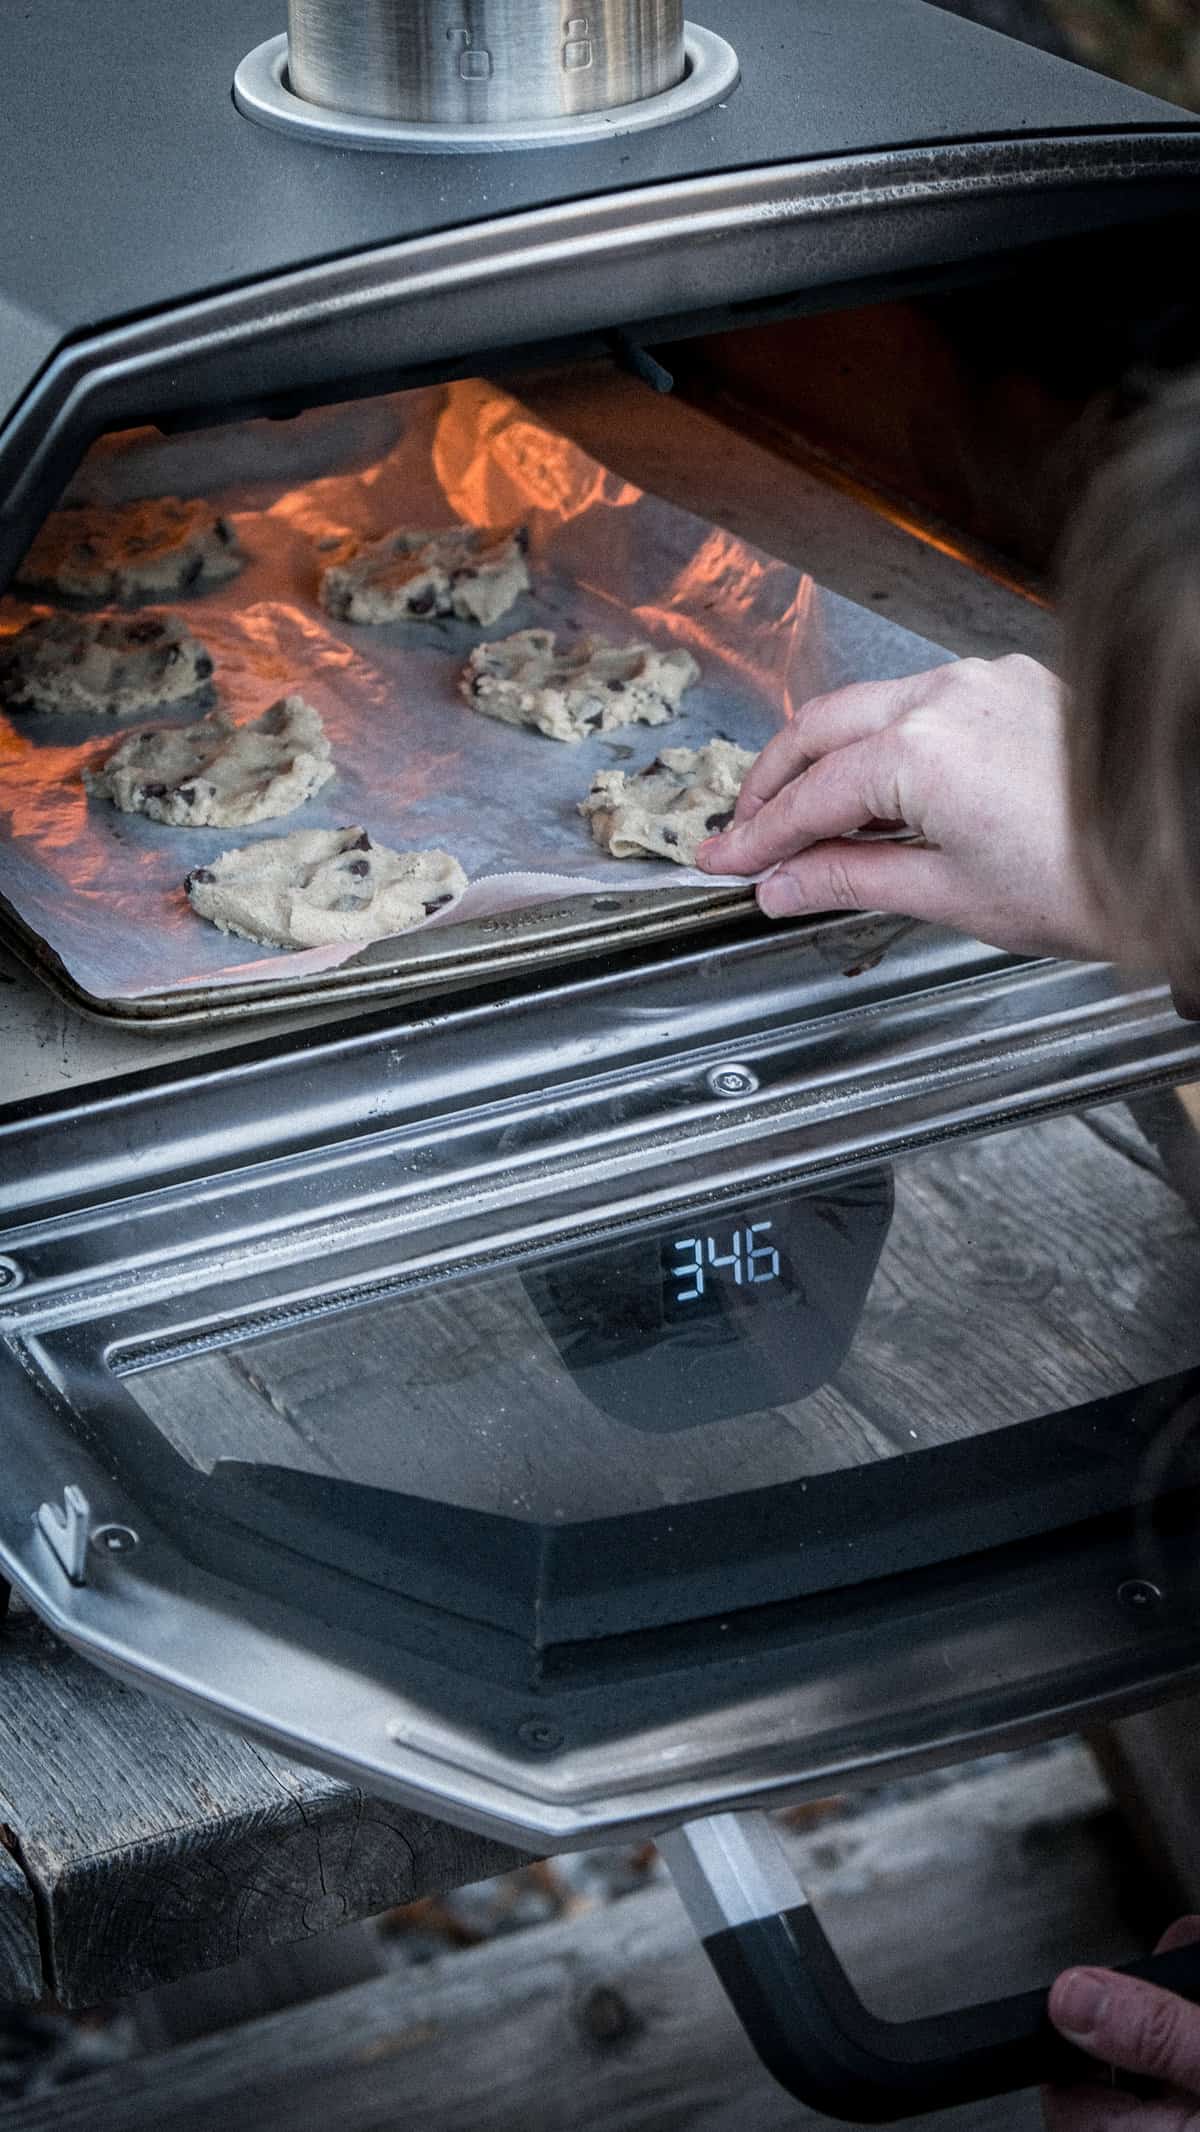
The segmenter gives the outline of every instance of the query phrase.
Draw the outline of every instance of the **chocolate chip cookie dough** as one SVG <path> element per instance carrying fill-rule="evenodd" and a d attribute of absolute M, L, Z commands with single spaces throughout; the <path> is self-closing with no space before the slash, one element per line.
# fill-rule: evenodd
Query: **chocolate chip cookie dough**
<path fill-rule="evenodd" d="M 694 867 L 700 842 L 729 825 L 743 780 L 755 759 L 754 753 L 718 737 L 699 749 L 666 749 L 642 771 L 631 776 L 617 769 L 598 772 L 579 811 L 589 821 L 594 840 L 615 858 L 657 857 Z"/>
<path fill-rule="evenodd" d="M 320 604 L 336 619 L 376 626 L 405 619 L 428 620 L 451 616 L 488 627 L 502 617 L 530 585 L 522 532 L 490 538 L 473 528 L 462 526 L 439 532 L 400 531 L 375 542 L 350 545 L 321 572 L 319 587 Z"/>
<path fill-rule="evenodd" d="M 153 728 L 128 736 L 96 770 L 84 769 L 84 781 L 92 796 L 111 801 L 118 809 L 179 827 L 240 826 L 288 814 L 308 799 L 335 775 L 330 746 L 317 711 L 296 694 L 280 699 L 250 725 L 238 726 L 221 711 L 189 726 Z"/>
<path fill-rule="evenodd" d="M 221 930 L 266 945 L 297 948 L 343 943 L 366 943 L 408 930 L 459 898 L 468 883 L 459 861 L 439 849 L 399 853 L 377 844 L 359 826 L 333 830 L 301 830 L 224 853 L 209 865 L 194 868 L 184 884 L 193 908 Z"/>
<path fill-rule="evenodd" d="M 89 606 L 128 605 L 170 599 L 232 578 L 247 561 L 230 523 L 202 500 L 162 497 L 137 501 L 120 507 L 88 505 L 62 507 L 48 519 L 16 571 L 14 583 L 23 591 Z"/>
<path fill-rule="evenodd" d="M 198 711 L 213 702 L 213 658 L 183 623 L 170 615 L 94 616 L 55 613 L 32 621 L 14 635 L 0 640 L 0 703 L 10 710 L 52 713 L 77 713 L 120 718 L 191 702 Z"/>
<path fill-rule="evenodd" d="M 698 679 L 700 668 L 690 653 L 680 647 L 663 652 L 639 641 L 619 647 L 586 636 L 560 651 L 552 631 L 536 628 L 473 649 L 460 683 L 460 694 L 477 710 L 508 723 L 531 727 L 555 739 L 574 744 L 597 733 L 637 722 L 662 724 L 677 710 L 685 690 Z"/>

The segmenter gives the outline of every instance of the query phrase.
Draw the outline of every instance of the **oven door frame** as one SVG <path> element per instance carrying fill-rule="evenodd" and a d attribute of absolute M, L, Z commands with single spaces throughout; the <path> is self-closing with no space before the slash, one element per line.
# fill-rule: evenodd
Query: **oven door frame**
<path fill-rule="evenodd" d="M 1200 1574 L 1185 1500 L 1155 1526 L 1148 1576 L 1145 1521 L 1082 1487 L 1051 1507 L 1052 1534 L 983 1548 L 969 1540 L 935 1570 L 896 1555 L 893 1575 L 770 1607 L 740 1603 L 720 1619 L 527 1653 L 494 1640 L 471 1661 L 497 1681 L 490 1733 L 455 1692 L 435 1620 L 390 1645 L 336 1607 L 310 1608 L 223 1577 L 218 1554 L 197 1562 L 117 1476 L 87 1413 L 138 1413 L 109 1358 L 171 1350 L 205 1327 L 248 1328 L 395 1280 L 571 1244 L 684 1208 L 845 1177 L 897 1154 L 1195 1077 L 1200 1031 L 1178 1020 L 1161 985 L 1128 991 L 1104 968 L 1016 960 L 927 928 L 904 934 L 846 988 L 868 921 L 835 919 L 557 982 L 522 1000 L 475 999 L 427 1022 L 384 1016 L 317 1033 L 283 1052 L 269 1044 L 0 1113 L 2 1367 L 8 1485 L 0 1502 L 0 1569 L 69 1643 L 110 1668 L 342 1776 L 512 1842 L 560 1848 L 772 1797 L 782 1800 L 1073 1728 L 1086 1716 L 1154 1701 L 1200 1677 Z M 1149 1398 L 1165 1413 L 1193 1394 L 1189 1378 L 1071 1411 L 1064 1426 L 1121 1432 Z M 70 1486 L 86 1500 L 81 1582 L 72 1580 L 60 1507 Z M 1024 1424 L 960 1448 L 988 1455 Z"/>

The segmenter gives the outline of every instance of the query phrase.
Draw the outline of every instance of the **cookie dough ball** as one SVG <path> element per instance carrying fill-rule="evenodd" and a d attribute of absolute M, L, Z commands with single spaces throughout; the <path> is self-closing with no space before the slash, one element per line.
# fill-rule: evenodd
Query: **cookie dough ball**
<path fill-rule="evenodd" d="M 384 624 L 402 620 L 429 620 L 451 616 L 488 627 L 501 618 L 530 586 L 523 531 L 494 538 L 462 525 L 444 532 L 399 531 L 376 542 L 351 545 L 322 571 L 319 582 L 320 603 L 335 618 L 361 624 Z"/>
<path fill-rule="evenodd" d="M 694 867 L 700 843 L 730 823 L 742 782 L 755 759 L 754 753 L 719 737 L 698 750 L 666 749 L 641 772 L 631 776 L 617 769 L 598 772 L 579 811 L 589 821 L 594 840 L 615 858 L 657 857 Z"/>
<path fill-rule="evenodd" d="M 166 600 L 227 580 L 242 570 L 246 560 L 230 524 L 203 501 L 165 497 L 138 501 L 117 508 L 88 505 L 63 507 L 48 519 L 16 572 L 14 583 L 24 591 L 89 606 Z"/>
<path fill-rule="evenodd" d="M 9 709 L 47 713 L 79 713 L 120 718 L 190 702 L 200 709 L 212 701 L 213 658 L 182 622 L 168 615 L 94 617 L 56 613 L 33 620 L 13 636 L 0 641 L 0 699 Z"/>
<path fill-rule="evenodd" d="M 647 643 L 635 642 L 619 647 L 586 636 L 561 651 L 552 631 L 535 628 L 474 648 L 460 682 L 460 693 L 477 711 L 511 724 L 529 727 L 569 744 L 634 722 L 664 723 L 678 708 L 684 692 L 698 679 L 700 668 L 690 653 L 680 647 L 661 652 Z"/>
<path fill-rule="evenodd" d="M 280 699 L 251 724 L 239 727 L 222 711 L 184 728 L 153 728 L 128 736 L 97 770 L 83 771 L 88 792 L 127 813 L 139 813 L 176 827 L 241 826 L 291 813 L 335 776 L 330 746 L 318 713 L 297 694 Z"/>
<path fill-rule="evenodd" d="M 377 844 L 359 826 L 333 830 L 303 830 L 224 853 L 210 865 L 193 868 L 184 885 L 194 910 L 222 930 L 261 944 L 297 948 L 343 943 L 363 944 L 409 930 L 462 896 L 468 880 L 457 860 L 439 849 L 398 853 Z"/>

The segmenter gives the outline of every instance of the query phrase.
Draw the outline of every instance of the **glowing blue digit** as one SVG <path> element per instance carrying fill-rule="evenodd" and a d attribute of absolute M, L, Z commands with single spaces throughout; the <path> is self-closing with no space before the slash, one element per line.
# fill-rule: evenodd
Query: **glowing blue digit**
<path fill-rule="evenodd" d="M 732 1238 L 732 1250 L 727 1256 L 718 1255 L 715 1237 L 709 1236 L 707 1240 L 708 1263 L 711 1268 L 733 1267 L 735 1285 L 741 1285 L 743 1276 L 741 1232 L 735 1229 Z"/>
<path fill-rule="evenodd" d="M 781 1269 L 780 1255 L 777 1249 L 768 1244 L 755 1244 L 752 1239 L 771 1230 L 773 1226 L 772 1221 L 764 1221 L 749 1226 L 747 1233 L 749 1276 L 751 1284 L 761 1284 L 779 1277 Z M 760 1270 L 764 1260 L 770 1260 L 765 1270 Z"/>
<path fill-rule="evenodd" d="M 673 1247 L 677 1253 L 692 1253 L 691 1263 L 681 1263 L 671 1270 L 677 1280 L 689 1279 L 694 1281 L 694 1286 L 679 1289 L 676 1298 L 677 1302 L 698 1300 L 703 1296 L 705 1284 L 701 1239 L 677 1239 Z"/>

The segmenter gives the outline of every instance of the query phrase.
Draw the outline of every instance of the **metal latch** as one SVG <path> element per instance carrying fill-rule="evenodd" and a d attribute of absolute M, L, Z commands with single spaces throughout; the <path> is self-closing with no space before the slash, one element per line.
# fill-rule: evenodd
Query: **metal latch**
<path fill-rule="evenodd" d="M 42 1503 L 36 1513 L 35 1522 L 72 1584 L 80 1587 L 86 1584 L 86 1564 L 91 1522 L 90 1506 L 81 1489 L 75 1484 L 68 1484 L 64 1490 L 62 1510 L 48 1502 Z"/>

